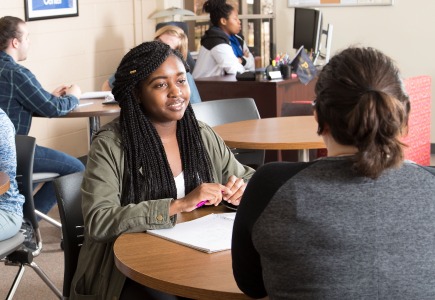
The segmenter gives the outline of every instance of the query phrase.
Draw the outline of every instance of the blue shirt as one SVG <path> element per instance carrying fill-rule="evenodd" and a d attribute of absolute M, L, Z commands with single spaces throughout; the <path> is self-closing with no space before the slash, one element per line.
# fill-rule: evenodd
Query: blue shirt
<path fill-rule="evenodd" d="M 11 56 L 0 50 L 0 108 L 4 110 L 14 125 L 17 134 L 27 135 L 31 125 L 32 115 L 35 114 L 45 117 L 52 117 L 65 115 L 77 106 L 79 101 L 74 95 L 66 95 L 61 97 L 57 97 L 48 92 L 43 88 L 34 75 L 28 69 L 17 63 Z"/>
<path fill-rule="evenodd" d="M 16 179 L 16 169 L 17 165 L 15 143 L 15 130 L 12 123 L 4 111 L 0 108 L 0 171 L 4 172 L 10 177 L 10 186 L 8 191 L 2 195 L 0 195 L 0 210 L 12 212 L 23 217 L 23 213 L 22 209 L 24 201 L 24 196 L 19 193 Z"/>

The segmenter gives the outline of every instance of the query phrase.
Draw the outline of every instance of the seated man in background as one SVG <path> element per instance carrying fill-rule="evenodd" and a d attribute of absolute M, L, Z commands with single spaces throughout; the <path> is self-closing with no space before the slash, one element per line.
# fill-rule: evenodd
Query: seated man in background
<path fill-rule="evenodd" d="M 16 170 L 17 166 L 15 142 L 15 129 L 12 123 L 4 111 L 0 108 L 0 170 L 8 175 L 10 180 L 10 186 L 7 192 L 1 195 L 0 196 L 0 241 L 8 239 L 16 234 L 21 227 L 23 218 L 23 210 L 24 196 L 19 193 L 16 178 Z"/>
<path fill-rule="evenodd" d="M 77 85 L 62 85 L 50 93 L 43 88 L 34 75 L 28 69 L 17 63 L 26 59 L 29 45 L 29 35 L 26 24 L 23 20 L 10 16 L 0 17 L 0 106 L 9 117 L 16 128 L 16 134 L 27 135 L 30 129 L 33 113 L 46 117 L 51 117 L 65 115 L 78 105 L 81 91 Z M 51 172 L 58 173 L 62 176 L 84 170 L 84 165 L 80 160 L 62 152 L 36 145 L 33 172 Z M 36 209 L 45 214 L 56 204 L 56 197 L 52 183 L 47 183 L 37 192 L 34 198 Z"/>
<path fill-rule="evenodd" d="M 188 59 L 187 58 L 188 50 L 188 41 L 187 36 L 183 30 L 179 27 L 172 25 L 167 25 L 160 28 L 156 31 L 154 36 L 154 40 L 158 40 L 169 45 L 172 49 L 177 50 L 182 54 L 184 60 Z M 197 103 L 201 102 L 200 96 L 194 80 L 191 73 L 189 71 L 186 76 L 191 92 L 190 103 Z M 108 91 L 112 90 L 115 80 L 114 73 L 109 79 L 104 82 L 102 86 L 102 90 Z"/>

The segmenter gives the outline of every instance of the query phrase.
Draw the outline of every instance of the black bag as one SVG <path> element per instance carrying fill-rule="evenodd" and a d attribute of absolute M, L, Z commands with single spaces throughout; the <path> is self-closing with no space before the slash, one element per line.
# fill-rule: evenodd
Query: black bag
<path fill-rule="evenodd" d="M 236 76 L 236 80 L 239 81 L 255 81 L 255 79 L 256 77 L 254 72 L 250 71 L 246 71 L 242 73 L 238 72 L 237 72 Z"/>

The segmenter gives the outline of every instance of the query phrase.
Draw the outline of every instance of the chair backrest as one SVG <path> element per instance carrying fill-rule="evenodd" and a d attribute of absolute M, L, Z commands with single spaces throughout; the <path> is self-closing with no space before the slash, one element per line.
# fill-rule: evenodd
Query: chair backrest
<path fill-rule="evenodd" d="M 313 107 L 310 101 L 296 101 L 292 102 L 282 103 L 281 116 L 304 116 L 313 115 Z"/>
<path fill-rule="evenodd" d="M 195 115 L 197 119 L 202 121 L 213 127 L 219 125 L 239 121 L 255 119 L 260 119 L 260 115 L 256 106 L 254 99 L 250 98 L 233 98 L 229 99 L 215 100 L 192 104 Z"/>
<path fill-rule="evenodd" d="M 33 174 L 33 165 L 36 140 L 34 137 L 22 135 L 16 135 L 15 140 L 16 144 L 17 164 L 17 172 L 16 179 L 18 184 L 18 188 L 20 192 L 25 198 L 25 202 L 23 206 L 23 212 L 24 218 L 30 222 L 34 230 L 38 230 L 39 227 L 36 216 L 33 198 L 33 184 L 32 180 Z"/>
<path fill-rule="evenodd" d="M 233 98 L 229 99 L 215 100 L 192 104 L 195 115 L 197 119 L 206 123 L 210 126 L 217 126 L 223 124 L 240 121 L 255 119 L 261 119 L 256 105 L 254 99 L 250 98 Z M 248 165 L 254 168 L 261 166 L 264 162 L 265 150 L 232 149 L 233 152 L 237 160 L 243 164 Z"/>
<path fill-rule="evenodd" d="M 62 226 L 64 253 L 64 276 L 63 293 L 64 297 L 69 297 L 71 282 L 75 273 L 79 254 L 84 238 L 84 222 L 81 207 L 81 185 L 83 178 L 83 172 L 79 172 L 56 178 L 53 183 L 54 184 Z"/>

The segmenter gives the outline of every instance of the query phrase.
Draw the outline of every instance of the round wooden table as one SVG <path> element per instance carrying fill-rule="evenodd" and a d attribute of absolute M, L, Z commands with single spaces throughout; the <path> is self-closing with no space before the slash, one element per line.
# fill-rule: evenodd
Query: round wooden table
<path fill-rule="evenodd" d="M 240 291 L 236 284 L 232 271 L 232 262 L 230 250 L 209 254 L 145 233 L 128 233 L 120 236 L 114 244 L 115 264 L 124 275 L 141 284 L 167 293 L 195 299 L 220 300 L 238 299 L 243 300 L 250 299 Z M 188 221 L 212 213 L 229 212 L 231 211 L 223 206 L 216 207 L 203 207 L 189 213 L 182 213 L 178 215 L 178 222 Z"/>
<path fill-rule="evenodd" d="M 4 172 L 0 172 L 0 195 L 1 195 L 7 192 L 10 186 L 10 179 L 8 175 Z"/>
<path fill-rule="evenodd" d="M 317 149 L 326 148 L 323 140 L 317 133 L 317 123 L 313 116 L 293 116 L 291 117 L 281 117 L 249 120 L 229 123 L 213 127 L 216 132 L 225 142 L 230 148 L 256 149 L 273 150 L 299 150 L 299 161 L 309 161 L 309 149 Z"/>
<path fill-rule="evenodd" d="M 89 119 L 90 141 L 92 141 L 92 136 L 99 130 L 100 126 L 100 116 L 116 116 L 120 114 L 120 108 L 118 104 L 103 104 L 103 98 L 96 98 L 94 99 L 84 100 L 80 100 L 80 105 L 66 115 L 62 116 L 64 118 L 75 118 L 88 117 Z"/>

